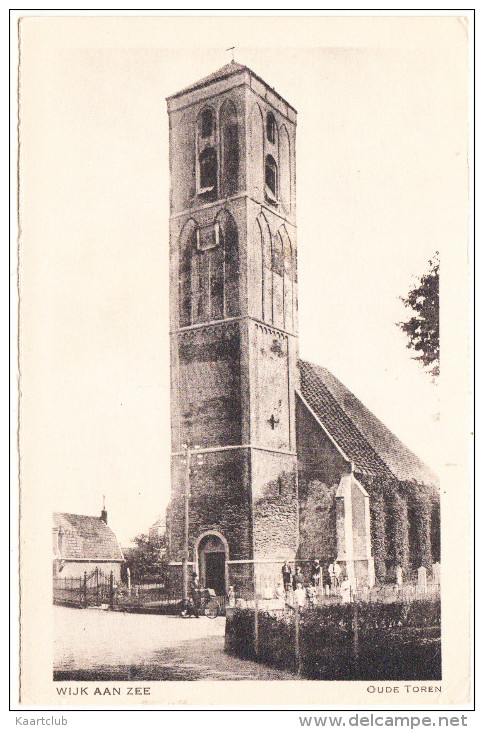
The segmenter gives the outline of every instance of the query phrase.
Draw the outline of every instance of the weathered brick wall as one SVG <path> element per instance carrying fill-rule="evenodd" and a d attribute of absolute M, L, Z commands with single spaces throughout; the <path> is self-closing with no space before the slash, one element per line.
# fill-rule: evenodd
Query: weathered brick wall
<path fill-rule="evenodd" d="M 250 350 L 249 355 L 251 407 L 251 443 L 268 448 L 289 450 L 291 443 L 291 403 L 289 379 L 289 358 L 288 337 L 272 328 L 255 323 L 250 326 Z"/>
<path fill-rule="evenodd" d="M 248 477 L 247 451 L 238 449 L 233 451 L 223 451 L 203 454 L 200 462 L 194 457 L 190 473 L 189 528 L 189 547 L 190 559 L 193 559 L 196 540 L 201 533 L 212 530 L 220 532 L 228 542 L 229 550 L 228 560 L 251 559 L 252 548 L 250 487 Z M 172 475 L 173 497 L 170 508 L 170 560 L 181 560 L 184 546 L 184 525 L 185 521 L 184 498 L 186 468 L 182 457 L 173 457 Z"/>
<path fill-rule="evenodd" d="M 178 398 L 181 444 L 185 443 L 203 448 L 239 444 L 241 440 L 240 360 L 240 345 L 238 324 L 223 324 L 189 331 L 179 335 Z"/>
<path fill-rule="evenodd" d="M 252 457 L 252 492 L 254 516 L 254 558 L 293 559 L 297 545 L 297 524 L 296 469 L 295 458 L 288 455 L 254 450 Z"/>
<path fill-rule="evenodd" d="M 301 401 L 296 397 L 296 429 L 299 476 L 298 490 L 299 494 L 299 514 L 300 536 L 299 557 L 303 560 L 314 558 L 332 560 L 336 557 L 337 547 L 337 522 L 335 494 L 342 475 L 348 473 L 349 465 L 343 458 Z"/>

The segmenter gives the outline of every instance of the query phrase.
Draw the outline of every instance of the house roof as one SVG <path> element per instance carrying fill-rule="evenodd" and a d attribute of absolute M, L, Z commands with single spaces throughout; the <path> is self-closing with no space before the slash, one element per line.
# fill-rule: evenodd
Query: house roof
<path fill-rule="evenodd" d="M 58 529 L 63 538 L 59 542 L 60 555 L 63 560 L 88 560 L 93 561 L 98 560 L 120 562 L 124 560 L 124 556 L 113 531 L 100 517 L 63 513 L 53 513 L 54 528 Z"/>
<path fill-rule="evenodd" d="M 208 75 L 166 98 L 169 99 L 175 98 L 218 81 L 222 80 L 242 71 L 246 71 L 272 91 L 275 95 L 296 112 L 295 108 L 285 100 L 274 88 L 269 86 L 262 78 L 253 72 L 250 68 L 235 61 L 232 61 L 216 71 Z"/>
<path fill-rule="evenodd" d="M 438 477 L 407 447 L 333 375 L 326 368 L 304 361 L 298 361 L 301 378 L 301 394 L 318 419 L 347 457 L 354 462 L 355 470 L 373 475 L 392 476 L 400 481 L 413 481 L 435 487 L 438 483 Z"/>

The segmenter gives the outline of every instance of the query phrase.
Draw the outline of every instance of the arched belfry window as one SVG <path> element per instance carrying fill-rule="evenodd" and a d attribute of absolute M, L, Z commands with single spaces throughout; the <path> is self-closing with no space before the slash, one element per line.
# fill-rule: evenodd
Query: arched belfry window
<path fill-rule="evenodd" d="M 189 326 L 192 322 L 192 305 L 197 307 L 198 303 L 194 294 L 199 288 L 195 281 L 198 271 L 198 261 L 195 257 L 197 242 L 197 226 L 194 220 L 189 220 L 185 225 L 180 236 L 179 243 L 179 318 L 180 326 Z"/>
<path fill-rule="evenodd" d="M 224 285 L 224 317 L 232 317 L 240 315 L 239 296 L 239 256 L 238 233 L 237 227 L 234 219 L 227 210 L 223 210 L 218 214 L 217 219 L 220 229 L 220 237 L 223 245 L 224 255 L 224 273 L 223 277 Z"/>
<path fill-rule="evenodd" d="M 201 153 L 199 157 L 199 174 L 200 178 L 199 183 L 199 193 L 211 192 L 215 192 L 217 183 L 217 157 L 215 149 L 212 147 L 206 147 Z"/>
<path fill-rule="evenodd" d="M 265 161 L 265 197 L 267 202 L 274 205 L 277 203 L 277 197 L 278 175 L 277 165 L 272 155 L 267 155 Z"/>
<path fill-rule="evenodd" d="M 271 144 L 275 144 L 276 140 L 276 123 L 275 118 L 272 112 L 268 112 L 266 119 L 266 135 L 268 140 Z"/>
<path fill-rule="evenodd" d="M 263 213 L 260 213 L 257 219 L 258 226 L 260 231 L 260 238 L 262 249 L 262 319 L 267 322 L 272 322 L 273 317 L 272 308 L 272 235 L 266 218 Z"/>
<path fill-rule="evenodd" d="M 236 194 L 238 187 L 239 147 L 237 115 L 236 107 L 232 101 L 226 100 L 222 106 L 220 112 L 220 124 L 219 128 L 221 133 L 221 193 L 222 197 L 226 197 Z"/>
<path fill-rule="evenodd" d="M 294 328 L 294 299 L 295 293 L 294 289 L 295 277 L 295 269 L 294 252 L 293 247 L 285 226 L 282 226 L 279 230 L 279 234 L 281 238 L 283 247 L 283 300 L 284 322 L 284 329 L 292 331 Z"/>
<path fill-rule="evenodd" d="M 214 117 L 212 108 L 207 108 L 202 111 L 200 118 L 200 135 L 202 139 L 205 139 L 211 137 L 213 133 L 214 123 Z"/>
<path fill-rule="evenodd" d="M 221 211 L 213 223 L 201 226 L 191 220 L 186 224 L 180 237 L 179 294 L 179 320 L 182 327 L 204 322 L 219 320 L 226 317 L 239 316 L 239 267 L 238 234 L 234 218 L 226 211 Z"/>
<path fill-rule="evenodd" d="M 195 142 L 196 146 L 197 172 L 197 193 L 205 198 L 205 200 L 214 200 L 217 194 L 218 176 L 218 161 L 217 157 L 215 111 L 210 107 L 206 107 L 198 114 L 196 129 L 196 138 Z"/>

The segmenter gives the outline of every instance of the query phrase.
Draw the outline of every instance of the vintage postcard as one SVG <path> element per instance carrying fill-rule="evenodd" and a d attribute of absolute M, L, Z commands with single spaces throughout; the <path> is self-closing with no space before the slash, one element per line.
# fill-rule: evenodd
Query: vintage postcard
<path fill-rule="evenodd" d="M 472 14 L 274 17 L 21 16 L 18 23 L 19 219 L 18 258 L 19 303 L 20 645 L 20 702 L 22 706 L 86 707 L 247 706 L 469 706 L 471 699 L 471 409 L 469 113 Z"/>

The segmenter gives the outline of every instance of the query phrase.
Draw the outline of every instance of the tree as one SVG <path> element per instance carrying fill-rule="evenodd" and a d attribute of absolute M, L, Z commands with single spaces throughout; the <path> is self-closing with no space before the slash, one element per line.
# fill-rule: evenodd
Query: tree
<path fill-rule="evenodd" d="M 406 308 L 415 313 L 405 322 L 400 322 L 396 324 L 407 336 L 407 348 L 412 349 L 416 354 L 413 359 L 419 361 L 422 366 L 431 376 L 434 381 L 440 372 L 439 321 L 439 253 L 437 252 L 429 262 L 429 270 L 420 278 L 417 286 L 408 293 L 407 297 L 400 297 Z"/>
<path fill-rule="evenodd" d="M 145 534 L 140 534 L 133 539 L 137 547 L 125 551 L 125 559 L 124 570 L 130 569 L 131 578 L 134 580 L 140 580 L 155 577 L 165 576 L 167 571 L 166 552 L 164 539 L 153 541 Z"/>

